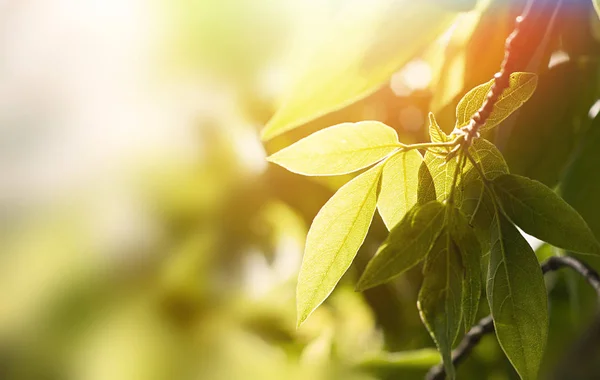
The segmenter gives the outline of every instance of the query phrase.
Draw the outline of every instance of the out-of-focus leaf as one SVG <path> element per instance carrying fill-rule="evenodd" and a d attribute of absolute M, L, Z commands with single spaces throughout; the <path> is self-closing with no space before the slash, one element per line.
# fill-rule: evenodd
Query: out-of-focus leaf
<path fill-rule="evenodd" d="M 457 209 L 453 209 L 452 223 L 449 228 L 451 232 L 452 238 L 459 250 L 464 268 L 464 274 L 462 282 L 463 289 L 462 294 L 463 319 L 465 324 L 465 330 L 468 331 L 475 322 L 477 317 L 477 313 L 481 296 L 482 285 L 481 266 L 481 259 L 482 251 L 474 231 L 463 214 Z"/>
<path fill-rule="evenodd" d="M 364 121 L 355 123 L 344 123 L 321 130 L 271 155 L 268 160 L 282 166 L 292 172 L 304 175 L 335 175 L 351 173 L 369 166 L 379 161 L 399 148 L 398 138 L 395 129 L 376 121 Z"/>
<path fill-rule="evenodd" d="M 447 227 L 441 233 L 426 259 L 423 271 L 424 278 L 418 298 L 418 306 L 421 318 L 440 351 L 444 364 L 447 376 L 451 379 L 455 379 L 455 372 L 451 356 L 452 347 L 460 329 L 462 316 L 463 284 L 463 267 L 460 252 Z"/>
<path fill-rule="evenodd" d="M 340 188 L 318 213 L 313 222 L 308 233 L 303 261 L 298 280 L 297 291 L 297 309 L 299 325 L 328 297 L 342 276 L 350 266 L 368 231 L 376 207 L 378 186 L 382 167 L 376 166 L 352 180 Z"/>
<path fill-rule="evenodd" d="M 592 254 L 600 254 L 600 245 L 585 221 L 578 212 L 574 209 L 553 191 L 539 182 L 521 176 L 506 174 L 495 178 L 492 183 L 496 194 L 500 201 L 504 210 L 511 220 L 525 232 L 555 246 L 576 252 Z"/>
<path fill-rule="evenodd" d="M 537 75 L 532 73 L 518 72 L 510 74 L 509 81 L 509 87 L 505 89 L 496 102 L 492 111 L 486 122 L 479 130 L 483 131 L 491 129 L 499 124 L 531 97 L 537 85 Z M 480 85 L 474 88 L 465 95 L 458 104 L 456 111 L 456 127 L 461 127 L 468 124 L 471 118 L 483 104 L 490 89 L 493 83 L 493 79 L 488 82 Z"/>
<path fill-rule="evenodd" d="M 497 212 L 495 216 L 487 280 L 487 294 L 498 340 L 504 352 L 523 380 L 536 380 L 547 340 L 548 330 L 548 319 L 547 296 L 543 276 L 535 254 L 527 242 L 501 212 Z"/>
<path fill-rule="evenodd" d="M 582 141 L 582 146 L 566 173 L 561 185 L 561 193 L 564 199 L 579 212 L 595 235 L 597 239 L 600 239 L 600 202 L 597 200 L 600 193 L 600 175 L 598 175 L 598 166 L 600 162 L 600 116 L 597 115 L 591 127 Z"/>
<path fill-rule="evenodd" d="M 478 2 L 476 8 L 468 12 L 459 14 L 448 32 L 448 38 L 438 40 L 428 49 L 423 58 L 432 65 L 432 72 L 436 73 L 432 81 L 435 85 L 432 90 L 433 91 L 430 109 L 434 112 L 438 112 L 447 104 L 453 100 L 456 96 L 460 95 L 464 87 L 464 83 L 466 54 L 466 46 L 481 18 L 484 11 L 489 5 L 490 0 L 483 0 Z M 448 128 L 452 125 L 448 123 Z"/>
<path fill-rule="evenodd" d="M 473 9 L 479 0 L 438 0 L 438 3 L 442 6 L 449 9 L 462 12 L 468 11 Z"/>
<path fill-rule="evenodd" d="M 417 198 L 418 178 L 420 167 L 423 161 L 422 156 L 415 150 L 410 150 L 404 153 L 398 153 L 386 161 L 383 169 L 381 187 L 377 206 L 380 214 L 388 229 L 391 230 L 417 202 Z"/>
<path fill-rule="evenodd" d="M 428 369 L 440 362 L 440 356 L 437 350 L 430 348 L 416 350 L 392 353 L 383 353 L 362 359 L 358 365 L 362 368 L 369 370 L 370 369 L 378 369 L 383 367 L 388 368 L 423 368 Z"/>
<path fill-rule="evenodd" d="M 382 85 L 397 70 L 446 28 L 452 20 L 454 13 L 442 8 L 432 0 L 403 2 L 392 0 L 377 0 L 366 3 L 353 2 L 339 14 L 330 31 L 323 39 L 322 45 L 317 46 L 303 73 L 297 77 L 297 81 L 288 97 L 262 131 L 262 138 L 266 140 L 332 111 L 350 104 L 370 94 Z"/>
<path fill-rule="evenodd" d="M 595 65 L 571 61 L 559 64 L 540 74 L 537 89 L 527 103 L 522 107 L 508 136 L 502 147 L 503 153 L 513 173 L 525 176 L 539 181 L 551 187 L 557 184 L 573 150 L 577 139 L 577 131 L 583 130 L 584 125 L 588 123 L 588 111 L 597 97 L 594 90 L 597 86 Z"/>
<path fill-rule="evenodd" d="M 361 291 L 384 283 L 399 275 L 423 260 L 433 245 L 442 228 L 444 206 L 435 200 L 424 205 L 415 205 L 391 231 L 387 239 L 367 266 L 358 283 L 357 290 Z"/>

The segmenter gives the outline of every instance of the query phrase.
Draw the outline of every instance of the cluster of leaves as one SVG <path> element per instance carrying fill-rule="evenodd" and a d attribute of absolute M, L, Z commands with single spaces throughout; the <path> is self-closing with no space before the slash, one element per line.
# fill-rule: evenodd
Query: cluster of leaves
<path fill-rule="evenodd" d="M 499 343 L 522 379 L 536 379 L 548 334 L 547 297 L 543 277 L 535 254 L 516 227 L 557 247 L 580 253 L 600 254 L 600 245 L 581 216 L 552 190 L 541 183 L 528 178 L 511 174 L 502 155 L 491 142 L 479 137 L 467 145 L 461 133 L 446 135 L 430 113 L 430 143 L 406 145 L 400 142 L 394 129 L 377 121 L 340 124 L 321 130 L 270 156 L 269 160 L 299 174 L 311 176 L 341 175 L 367 169 L 340 188 L 318 213 L 310 227 L 297 289 L 298 324 L 302 323 L 329 295 L 352 263 L 368 232 L 374 214 L 377 209 L 390 233 L 368 265 L 358 283 L 357 289 L 362 290 L 386 283 L 422 262 L 424 279 L 418 298 L 418 306 L 422 320 L 439 349 L 449 378 L 455 377 L 450 352 L 460 332 L 468 330 L 475 322 L 482 292 L 484 288 L 493 318 Z M 534 92 L 538 76 L 530 73 L 512 73 L 510 82 L 481 130 L 488 130 L 498 125 L 525 102 Z M 481 106 L 492 85 L 491 81 L 473 88 L 457 105 L 455 131 L 468 124 L 472 116 Z"/>

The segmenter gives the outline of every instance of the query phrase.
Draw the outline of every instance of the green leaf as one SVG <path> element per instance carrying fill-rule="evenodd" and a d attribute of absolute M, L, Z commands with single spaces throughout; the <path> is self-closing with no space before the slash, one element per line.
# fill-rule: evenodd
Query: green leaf
<path fill-rule="evenodd" d="M 588 122 L 588 111 L 597 98 L 596 92 L 597 84 L 595 67 L 579 64 L 575 59 L 555 66 L 540 74 L 536 91 L 520 111 L 511 127 L 503 130 L 506 134 L 506 138 L 502 140 L 502 151 L 513 173 L 537 180 L 552 188 L 558 183 L 580 136 L 577 132 L 585 129 Z"/>
<path fill-rule="evenodd" d="M 527 178 L 515 175 L 502 175 L 492 180 L 495 192 L 501 203 L 504 210 L 511 220 L 527 233 L 557 247 L 581 253 L 600 254 L 600 245 L 585 221 L 576 211 L 553 191 L 541 183 Z"/>
<path fill-rule="evenodd" d="M 423 271 L 424 278 L 418 298 L 418 306 L 421 318 L 439 349 L 443 360 L 447 376 L 451 379 L 456 378 L 451 356 L 452 347 L 460 329 L 462 315 L 463 269 L 460 253 L 448 230 L 443 230 L 427 257 Z"/>
<path fill-rule="evenodd" d="M 390 158 L 385 162 L 382 175 L 382 183 L 377 206 L 380 214 L 389 231 L 391 230 L 417 202 L 418 175 L 423 159 L 419 152 L 415 150 L 410 150 L 404 153 L 399 153 Z"/>
<path fill-rule="evenodd" d="M 476 321 L 479 304 L 481 296 L 482 285 L 481 264 L 481 259 L 482 251 L 475 232 L 464 215 L 457 209 L 453 209 L 453 215 L 450 227 L 452 238 L 459 250 L 464 270 L 463 285 L 462 296 L 463 294 L 462 304 L 464 316 L 465 329 L 467 332 Z"/>
<path fill-rule="evenodd" d="M 442 8 L 433 1 L 401 2 L 394 0 L 373 0 L 366 5 L 359 2 L 351 2 L 340 12 L 338 17 L 331 26 L 331 30 L 323 35 L 321 39 L 322 43 L 316 46 L 303 72 L 295 76 L 296 82 L 287 98 L 262 131 L 262 139 L 267 140 L 332 111 L 340 109 L 372 93 L 382 85 L 399 69 L 449 26 L 455 13 Z"/>
<path fill-rule="evenodd" d="M 318 213 L 313 222 L 308 233 L 303 260 L 298 280 L 297 291 L 298 326 L 328 297 L 342 276 L 348 269 L 365 238 L 372 220 L 376 208 L 377 196 L 377 190 L 382 169 L 380 164 L 355 178 L 340 188 Z"/>
<path fill-rule="evenodd" d="M 418 204 L 425 204 L 429 202 L 437 199 L 436 196 L 435 186 L 432 175 L 428 168 L 427 164 L 423 161 L 420 166 L 418 176 L 418 183 L 417 200 Z"/>
<path fill-rule="evenodd" d="M 391 231 L 388 237 L 368 264 L 357 285 L 357 290 L 361 291 L 387 282 L 404 272 L 423 260 L 433 245 L 442 228 L 444 206 L 436 200 L 423 205 L 415 205 Z"/>
<path fill-rule="evenodd" d="M 492 221 L 494 217 L 494 206 L 492 200 L 484 189 L 483 184 L 476 169 L 468 161 L 461 183 L 461 187 L 462 191 L 457 193 L 460 197 L 460 209 L 472 222 L 480 242 L 482 251 L 488 252 L 490 245 L 490 229 Z M 481 138 L 475 140 L 469 151 L 473 158 L 478 163 L 486 178 L 490 181 L 500 175 L 509 173 L 509 169 L 501 154 L 493 143 Z M 480 197 L 483 197 L 478 209 L 477 206 Z"/>
<path fill-rule="evenodd" d="M 487 294 L 498 340 L 504 352 L 523 380 L 536 380 L 545 348 L 548 331 L 548 319 L 547 296 L 542 272 L 534 252 L 515 227 L 498 211 L 495 216 L 487 280 Z"/>
<path fill-rule="evenodd" d="M 509 87 L 503 91 L 502 95 L 497 100 L 492 111 L 485 124 L 481 127 L 481 131 L 489 130 L 499 124 L 531 97 L 537 85 L 537 75 L 532 73 L 518 72 L 510 74 L 509 81 Z M 468 124 L 470 119 L 479 109 L 483 104 L 492 85 L 494 80 L 490 80 L 489 82 L 479 85 L 468 92 L 460 101 L 456 109 L 456 127 L 459 128 Z"/>
<path fill-rule="evenodd" d="M 561 193 L 564 199 L 578 211 L 586 221 L 596 238 L 600 238 L 600 202 L 598 202 L 598 194 L 600 194 L 600 176 L 596 174 L 600 160 L 600 123 L 600 113 L 595 119 L 583 139 L 582 145 L 572 162 L 561 184 Z"/>
<path fill-rule="evenodd" d="M 379 161 L 400 147 L 396 131 L 392 128 L 382 123 L 375 121 L 365 121 L 354 123 L 343 123 L 319 131 L 271 155 L 268 160 L 281 166 L 294 173 L 317 176 L 347 174 L 367 167 Z"/>

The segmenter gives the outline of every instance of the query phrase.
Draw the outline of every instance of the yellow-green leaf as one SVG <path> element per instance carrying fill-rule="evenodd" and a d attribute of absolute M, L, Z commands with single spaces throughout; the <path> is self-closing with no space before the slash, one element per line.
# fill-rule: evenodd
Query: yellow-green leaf
<path fill-rule="evenodd" d="M 448 378 L 455 379 L 455 373 L 451 357 L 452 346 L 459 332 L 462 318 L 463 280 L 463 267 L 460 253 L 448 230 L 444 229 L 437 239 L 435 244 L 428 255 L 423 270 L 424 279 L 418 297 L 418 306 L 421 318 L 440 351 Z"/>
<path fill-rule="evenodd" d="M 598 16 L 600 17 L 600 0 L 592 0 L 594 7 L 595 10 Z"/>
<path fill-rule="evenodd" d="M 377 190 L 382 169 L 380 164 L 353 179 L 339 189 L 318 213 L 313 222 L 308 233 L 303 260 L 297 284 L 297 309 L 299 325 L 328 297 L 342 276 L 350 266 L 368 231 L 376 208 L 377 196 Z"/>
<path fill-rule="evenodd" d="M 444 206 L 436 200 L 423 205 L 415 205 L 391 231 L 388 237 L 368 264 L 357 285 L 357 289 L 361 291 L 387 282 L 409 269 L 424 259 L 434 243 L 442 228 L 444 212 Z"/>
<path fill-rule="evenodd" d="M 492 244 L 487 279 L 487 294 L 498 340 L 504 352 L 523 380 L 536 380 L 538 371 L 544 353 L 548 332 L 548 319 L 547 296 L 542 272 L 534 252 L 518 231 L 502 213 L 496 212 L 492 232 Z"/>
<path fill-rule="evenodd" d="M 270 156 L 268 160 L 281 166 L 295 173 L 314 176 L 347 174 L 367 167 L 379 161 L 400 147 L 396 130 L 382 123 L 375 121 L 363 121 L 355 123 L 342 123 L 316 132 L 281 150 Z"/>
<path fill-rule="evenodd" d="M 351 2 L 339 13 L 338 17 L 332 24 L 329 32 L 324 33 L 321 44 L 316 46 L 303 71 L 295 77 L 296 82 L 288 96 L 262 131 L 262 138 L 266 140 L 330 112 L 348 105 L 374 92 L 417 53 L 449 26 L 455 12 L 444 9 L 431 0 L 415 1 L 374 0 L 367 2 Z"/>
<path fill-rule="evenodd" d="M 382 182 L 378 202 L 378 209 L 381 216 L 388 229 L 391 230 L 417 202 L 418 175 L 423 159 L 419 152 L 415 150 L 408 151 L 396 154 L 385 162 L 382 177 Z"/>
<path fill-rule="evenodd" d="M 525 177 L 509 174 L 511 175 L 502 175 L 494 179 L 493 184 L 495 192 L 509 218 L 525 232 L 557 247 L 581 253 L 594 254 L 600 254 L 600 245 L 585 221 L 579 213 L 549 188 L 537 181 Z"/>
<path fill-rule="evenodd" d="M 499 124 L 531 97 L 537 85 L 537 75 L 533 73 L 519 72 L 515 72 L 510 75 L 509 80 L 509 87 L 505 89 L 496 102 L 492 111 L 485 124 L 481 127 L 481 131 L 489 130 Z M 479 109 L 483 104 L 492 85 L 494 80 L 490 80 L 489 82 L 479 85 L 468 92 L 459 102 L 456 109 L 456 127 L 459 128 L 468 124 L 470 119 Z"/>
<path fill-rule="evenodd" d="M 451 141 L 450 136 L 446 135 L 438 124 L 433 113 L 429 112 L 429 134 L 431 142 L 442 143 Z M 449 152 L 450 148 L 448 147 L 440 147 L 438 148 L 432 148 L 432 152 L 433 151 L 437 153 L 445 153 Z"/>
<path fill-rule="evenodd" d="M 428 151 L 425 155 L 424 161 L 426 164 L 432 177 L 435 188 L 435 193 L 438 201 L 444 201 L 450 194 L 453 182 L 454 174 L 456 170 L 457 158 L 454 158 L 448 161 L 443 157 L 441 157 L 434 153 Z"/>

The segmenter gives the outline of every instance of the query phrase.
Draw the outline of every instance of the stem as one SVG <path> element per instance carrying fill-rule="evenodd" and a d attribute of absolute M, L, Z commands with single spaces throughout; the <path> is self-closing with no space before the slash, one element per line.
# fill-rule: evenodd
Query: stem
<path fill-rule="evenodd" d="M 438 147 L 452 147 L 457 145 L 460 141 L 461 137 L 458 137 L 451 141 L 442 143 L 420 143 L 416 144 L 404 145 L 401 150 L 406 151 L 414 149 L 424 149 Z"/>
<path fill-rule="evenodd" d="M 545 274 L 567 267 L 572 269 L 583 277 L 592 287 L 595 291 L 600 305 L 600 275 L 593 269 L 585 263 L 573 257 L 567 256 L 553 256 L 546 260 L 541 266 L 542 272 Z M 488 315 L 471 328 L 457 347 L 452 353 L 452 361 L 455 366 L 462 362 L 480 341 L 484 335 L 494 332 L 494 328 L 492 316 Z M 445 378 L 445 372 L 442 364 L 434 366 L 430 369 L 425 378 L 427 380 L 440 380 Z"/>

